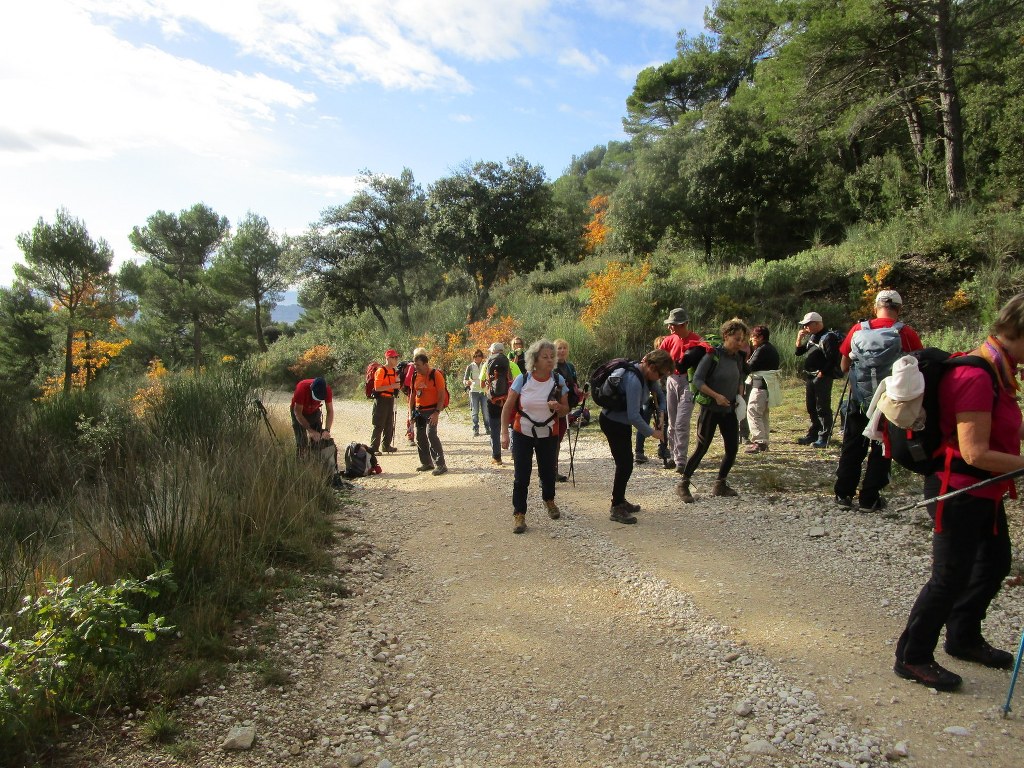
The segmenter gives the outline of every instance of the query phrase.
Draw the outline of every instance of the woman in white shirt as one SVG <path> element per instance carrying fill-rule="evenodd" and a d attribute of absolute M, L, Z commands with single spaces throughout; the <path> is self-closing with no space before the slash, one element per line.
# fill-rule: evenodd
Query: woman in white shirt
<path fill-rule="evenodd" d="M 506 449 L 511 445 L 514 467 L 513 501 L 514 533 L 520 534 L 526 531 L 525 518 L 529 485 L 535 453 L 544 502 L 551 519 L 559 519 L 560 512 L 554 500 L 559 441 L 560 417 L 567 415 L 569 411 L 567 386 L 565 380 L 555 372 L 556 352 L 553 343 L 545 338 L 532 344 L 525 354 L 525 370 L 513 381 L 501 415 L 501 445 Z M 513 430 L 511 441 L 508 428 L 511 424 Z"/>

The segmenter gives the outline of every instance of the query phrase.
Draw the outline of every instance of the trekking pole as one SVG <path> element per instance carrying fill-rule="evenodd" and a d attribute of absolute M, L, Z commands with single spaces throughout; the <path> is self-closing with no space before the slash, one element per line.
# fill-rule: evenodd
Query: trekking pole
<path fill-rule="evenodd" d="M 1021 640 L 1018 649 L 1015 662 L 1012 673 L 1006 701 L 1003 707 L 1003 717 L 1006 718 L 1011 710 L 1011 701 L 1015 686 L 1019 673 L 1022 660 L 1022 656 L 1024 656 L 1024 633 L 1022 633 Z"/>
<path fill-rule="evenodd" d="M 833 433 L 835 423 L 838 421 L 840 412 L 842 410 L 844 398 L 849 384 L 849 376 L 845 376 L 844 385 L 842 389 L 835 413 L 831 424 L 826 434 L 825 439 L 826 447 L 829 442 Z"/>
<path fill-rule="evenodd" d="M 583 388 L 584 395 L 579 404 L 579 416 L 576 423 L 575 440 L 570 434 L 569 448 L 570 446 L 570 461 L 569 476 L 572 482 L 574 488 L 576 487 L 574 470 L 574 458 L 576 445 L 578 441 L 583 418 L 583 412 L 585 408 L 586 397 L 590 387 L 586 383 Z"/>
<path fill-rule="evenodd" d="M 255 398 L 254 401 L 265 425 L 270 435 L 276 442 L 280 442 L 270 423 L 268 412 L 265 406 L 259 398 Z"/>
<path fill-rule="evenodd" d="M 984 487 L 992 484 L 1024 475 L 1024 468 L 982 480 L 972 485 L 943 494 L 935 497 L 922 499 L 910 505 L 895 510 L 896 513 L 902 513 L 930 503 L 944 501 L 970 491 Z"/>

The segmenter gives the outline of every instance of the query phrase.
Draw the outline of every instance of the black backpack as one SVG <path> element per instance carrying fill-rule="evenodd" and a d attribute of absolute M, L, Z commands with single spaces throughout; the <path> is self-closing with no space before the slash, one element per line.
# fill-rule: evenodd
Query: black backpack
<path fill-rule="evenodd" d="M 489 401 L 493 404 L 498 405 L 503 403 L 507 397 L 511 380 L 509 359 L 502 353 L 497 353 L 487 361 L 486 366 L 487 375 L 486 386 Z"/>
<path fill-rule="evenodd" d="M 346 448 L 344 457 L 345 467 L 344 475 L 351 478 L 356 477 L 364 477 L 374 473 L 378 461 L 366 445 L 355 442 L 351 442 Z"/>
<path fill-rule="evenodd" d="M 918 474 L 926 475 L 939 469 L 942 462 L 942 439 L 939 422 L 941 406 L 939 402 L 938 390 L 943 375 L 954 367 L 967 366 L 985 369 L 992 379 L 994 398 L 998 397 L 998 384 L 995 372 L 986 360 L 978 356 L 962 354 L 954 355 L 937 348 L 926 348 L 907 353 L 917 359 L 919 369 L 925 381 L 923 400 L 925 424 L 922 430 L 906 430 L 886 421 L 883 437 L 887 455 L 902 466 Z M 958 457 L 953 462 L 952 470 L 958 473 L 981 477 L 990 477 L 991 473 L 971 466 Z"/>
<path fill-rule="evenodd" d="M 625 390 L 622 384 L 622 377 L 630 371 L 643 381 L 643 376 L 636 362 L 621 358 L 616 358 L 601 365 L 592 373 L 589 382 L 591 395 L 595 403 L 599 405 L 605 410 L 616 411 L 626 411 L 626 401 Z"/>

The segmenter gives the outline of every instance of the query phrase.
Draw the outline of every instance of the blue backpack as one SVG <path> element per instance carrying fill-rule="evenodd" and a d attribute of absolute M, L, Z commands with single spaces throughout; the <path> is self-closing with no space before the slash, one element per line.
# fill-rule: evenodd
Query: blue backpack
<path fill-rule="evenodd" d="M 881 380 L 891 375 L 893 365 L 904 355 L 900 331 L 905 325 L 898 321 L 889 327 L 879 328 L 872 328 L 868 320 L 861 321 L 861 328 L 852 336 L 850 358 L 853 363 L 853 369 L 851 373 L 851 399 L 867 408 Z"/>

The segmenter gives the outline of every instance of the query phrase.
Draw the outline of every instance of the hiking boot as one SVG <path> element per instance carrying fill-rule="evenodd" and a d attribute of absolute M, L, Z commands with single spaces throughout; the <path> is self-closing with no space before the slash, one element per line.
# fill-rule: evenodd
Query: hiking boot
<path fill-rule="evenodd" d="M 550 519 L 555 520 L 560 519 L 560 512 L 559 508 L 556 503 L 552 500 L 545 500 L 544 502 Z"/>
<path fill-rule="evenodd" d="M 685 471 L 685 465 L 677 465 L 679 464 L 675 465 L 675 472 L 682 475 Z"/>
<path fill-rule="evenodd" d="M 525 513 L 514 513 L 514 523 L 513 534 L 520 534 L 525 533 L 526 529 Z"/>
<path fill-rule="evenodd" d="M 623 524 L 634 524 L 638 521 L 624 501 L 611 506 L 610 513 L 610 521 L 617 522 Z"/>
<path fill-rule="evenodd" d="M 664 469 L 671 470 L 676 469 L 676 463 L 671 459 L 665 459 L 664 462 Z"/>
<path fill-rule="evenodd" d="M 567 475 L 561 474 L 556 474 L 556 481 L 564 483 L 564 482 L 568 482 L 569 479 Z"/>
<path fill-rule="evenodd" d="M 887 500 L 883 497 L 879 496 L 872 504 L 865 504 L 862 500 L 857 503 L 861 512 L 872 512 L 884 510 L 887 506 Z"/>
<path fill-rule="evenodd" d="M 761 443 L 753 443 L 743 450 L 748 454 L 754 454 L 768 450 L 767 444 Z"/>
<path fill-rule="evenodd" d="M 497 466 L 502 466 L 503 462 L 501 458 L 492 458 L 491 463 L 492 465 Z"/>
<path fill-rule="evenodd" d="M 852 496 L 846 496 L 834 495 L 834 501 L 836 505 L 847 508 L 852 508 L 853 504 Z"/>
<path fill-rule="evenodd" d="M 922 664 L 910 664 L 897 660 L 894 665 L 894 672 L 900 677 L 914 681 L 939 691 L 953 691 L 960 687 L 963 679 L 958 675 L 944 668 L 934 661 Z"/>
<path fill-rule="evenodd" d="M 382 450 L 386 453 L 393 453 L 398 451 L 397 447 L 391 446 L 385 446 Z"/>
<path fill-rule="evenodd" d="M 383 454 L 382 453 L 381 451 L 377 449 L 373 449 L 375 450 L 371 450 L 371 454 L 375 456 L 379 456 Z"/>
<path fill-rule="evenodd" d="M 635 515 L 641 511 L 641 506 L 639 505 L 628 502 L 628 500 L 624 500 L 622 503 L 629 511 L 630 513 Z"/>
<path fill-rule="evenodd" d="M 959 647 L 946 643 L 944 649 L 947 654 L 955 658 L 980 664 L 984 666 L 996 669 L 1012 669 L 1015 661 L 1014 656 L 1009 652 L 993 647 L 983 638 L 978 645 L 967 647 Z"/>
<path fill-rule="evenodd" d="M 815 443 L 818 439 L 816 435 L 814 436 L 807 436 L 799 438 L 795 441 L 797 444 L 805 446 Z"/>
<path fill-rule="evenodd" d="M 828 442 L 824 439 L 819 439 L 810 444 L 815 448 L 822 449 L 827 448 Z"/>
<path fill-rule="evenodd" d="M 422 464 L 416 468 L 416 472 L 422 472 L 431 471 L 435 468 L 433 464 Z"/>
<path fill-rule="evenodd" d="M 473 434 L 473 437 L 479 437 L 479 431 L 475 430 L 474 430 L 472 434 Z"/>
<path fill-rule="evenodd" d="M 729 497 L 737 497 L 738 493 L 728 485 L 725 479 L 717 479 L 712 491 L 712 496 Z"/>
<path fill-rule="evenodd" d="M 675 491 L 677 495 L 681 498 L 684 503 L 694 503 L 694 498 L 691 493 L 689 478 L 684 476 L 681 481 L 677 485 Z"/>
<path fill-rule="evenodd" d="M 439 476 L 444 474 L 448 472 L 446 465 L 440 464 L 432 471 L 432 475 Z"/>
<path fill-rule="evenodd" d="M 635 457 L 635 465 L 641 465 L 647 463 L 648 459 L 646 455 L 642 453 L 637 453 Z"/>

